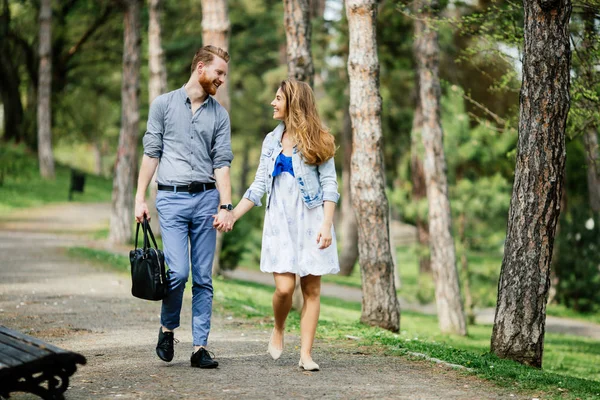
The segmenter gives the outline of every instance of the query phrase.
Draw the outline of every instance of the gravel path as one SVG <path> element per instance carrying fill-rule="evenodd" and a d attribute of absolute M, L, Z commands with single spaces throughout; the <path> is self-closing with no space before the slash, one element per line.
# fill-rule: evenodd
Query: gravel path
<path fill-rule="evenodd" d="M 301 372 L 297 366 L 299 341 L 297 336 L 287 335 L 284 355 L 276 363 L 265 354 L 269 328 L 215 313 L 209 347 L 216 355 L 221 367 L 213 371 L 189 368 L 189 356 L 191 351 L 190 314 L 190 297 L 185 297 L 181 328 L 175 336 L 181 341 L 176 347 L 176 355 L 173 363 L 164 363 L 155 356 L 154 349 L 159 322 L 159 304 L 131 298 L 128 276 L 107 271 L 95 265 L 72 259 L 65 254 L 65 247 L 86 244 L 86 224 L 95 224 L 98 217 L 87 205 L 61 206 L 77 219 L 44 217 L 44 211 L 26 212 L 9 223 L 0 225 L 0 324 L 40 338 L 60 347 L 82 353 L 89 361 L 73 376 L 66 399 L 183 399 L 268 399 L 291 398 L 360 399 L 477 399 L 518 398 L 492 384 L 433 363 L 383 355 L 370 348 L 362 348 L 355 342 L 315 342 L 314 358 L 323 367 L 321 372 Z M 18 394 L 11 397 L 18 400 L 36 398 L 26 394 Z M 45 208 L 53 213 L 61 213 L 60 206 Z"/>

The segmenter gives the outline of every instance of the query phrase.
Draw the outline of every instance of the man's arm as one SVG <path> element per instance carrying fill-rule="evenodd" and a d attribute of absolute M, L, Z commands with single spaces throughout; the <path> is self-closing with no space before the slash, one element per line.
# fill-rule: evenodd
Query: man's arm
<path fill-rule="evenodd" d="M 220 196 L 220 204 L 232 204 L 231 193 L 230 166 L 214 169 L 216 183 Z M 231 230 L 233 227 L 234 222 L 232 212 L 224 209 L 219 209 L 214 225 L 218 230 L 227 232 Z"/>
<path fill-rule="evenodd" d="M 145 200 L 146 192 L 149 184 L 155 172 L 159 162 L 159 159 L 150 157 L 144 154 L 143 157 L 138 178 L 137 189 L 135 200 L 135 217 L 137 222 L 142 222 L 145 215 L 148 220 L 150 220 L 150 216 L 147 204 Z"/>

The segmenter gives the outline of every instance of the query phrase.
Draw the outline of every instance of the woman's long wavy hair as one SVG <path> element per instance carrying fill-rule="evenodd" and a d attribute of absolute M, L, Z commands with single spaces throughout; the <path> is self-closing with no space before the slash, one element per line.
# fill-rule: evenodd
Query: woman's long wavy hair
<path fill-rule="evenodd" d="M 298 149 L 304 158 L 306 163 L 312 165 L 320 165 L 334 156 L 336 150 L 334 137 L 322 123 L 317 110 L 313 92 L 310 86 L 305 82 L 287 79 L 281 82 L 280 88 L 286 100 L 285 125 L 287 131 L 298 145 Z"/>

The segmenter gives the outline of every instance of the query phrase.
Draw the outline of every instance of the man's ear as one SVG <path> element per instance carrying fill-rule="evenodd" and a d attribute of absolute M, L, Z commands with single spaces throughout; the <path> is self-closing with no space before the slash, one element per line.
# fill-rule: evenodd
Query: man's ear
<path fill-rule="evenodd" d="M 197 63 L 196 70 L 198 73 L 198 75 L 200 75 L 205 65 L 202 61 L 200 61 Z"/>

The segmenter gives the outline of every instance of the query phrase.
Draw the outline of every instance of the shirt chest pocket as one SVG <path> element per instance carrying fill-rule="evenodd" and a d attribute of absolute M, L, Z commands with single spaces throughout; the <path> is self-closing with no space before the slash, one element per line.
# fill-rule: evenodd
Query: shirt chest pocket
<path fill-rule="evenodd" d="M 268 158 L 272 156 L 274 150 L 273 148 L 265 147 L 261 152 L 261 158 Z"/>

